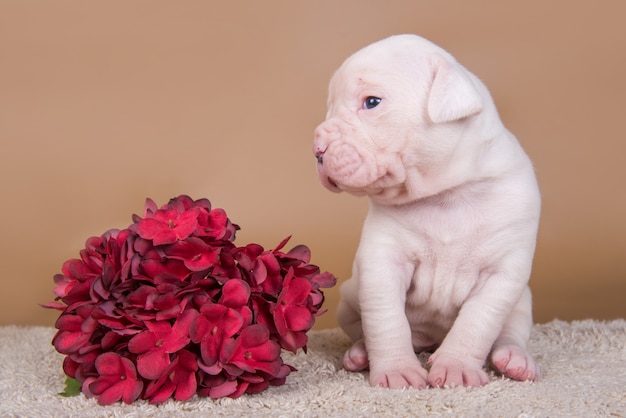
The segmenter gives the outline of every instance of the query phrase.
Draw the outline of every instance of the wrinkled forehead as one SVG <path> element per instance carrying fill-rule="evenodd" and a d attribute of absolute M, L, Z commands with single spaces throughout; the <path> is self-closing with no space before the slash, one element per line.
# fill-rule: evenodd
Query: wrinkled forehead
<path fill-rule="evenodd" d="M 329 86 L 329 104 L 341 98 L 353 98 L 362 94 L 370 94 L 375 95 L 406 84 L 407 80 L 415 78 L 420 74 L 424 76 L 425 55 L 420 53 L 420 51 L 405 45 L 383 48 L 375 44 L 359 51 L 350 57 L 340 66 L 331 79 Z"/>
<path fill-rule="evenodd" d="M 339 95 L 354 95 L 363 90 L 371 90 L 381 87 L 385 84 L 385 80 L 389 79 L 393 74 L 393 69 L 388 67 L 377 65 L 370 65 L 363 63 L 358 64 L 352 63 L 347 66 L 345 62 L 335 73 L 331 79 L 329 86 L 329 100 Z"/>

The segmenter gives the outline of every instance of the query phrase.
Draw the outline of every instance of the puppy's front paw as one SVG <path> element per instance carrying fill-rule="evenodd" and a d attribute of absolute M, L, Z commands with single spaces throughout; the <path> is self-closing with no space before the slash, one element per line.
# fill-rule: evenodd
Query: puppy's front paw
<path fill-rule="evenodd" d="M 420 389 L 428 386 L 428 373 L 417 360 L 408 364 L 402 363 L 395 367 L 378 370 L 372 366 L 370 370 L 369 381 L 371 386 L 377 386 L 395 389 L 399 389 L 411 387 Z"/>
<path fill-rule="evenodd" d="M 488 374 L 480 367 L 473 365 L 467 364 L 453 357 L 439 356 L 435 354 L 428 360 L 432 365 L 429 372 L 428 377 L 429 384 L 433 387 L 439 388 L 463 386 L 468 387 L 474 387 L 483 386 L 489 382 Z"/>
<path fill-rule="evenodd" d="M 494 350 L 491 359 L 494 366 L 501 374 L 512 379 L 520 381 L 534 381 L 538 380 L 540 373 L 539 369 L 534 360 L 527 352 L 520 347 L 513 345 L 499 346 Z"/>

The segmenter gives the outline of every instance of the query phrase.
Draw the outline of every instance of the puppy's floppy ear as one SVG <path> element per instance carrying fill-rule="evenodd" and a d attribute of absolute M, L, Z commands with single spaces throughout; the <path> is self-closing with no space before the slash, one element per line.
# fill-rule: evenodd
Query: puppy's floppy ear
<path fill-rule="evenodd" d="M 471 115 L 481 111 L 483 107 L 482 98 L 466 72 L 458 63 L 449 61 L 440 56 L 436 55 L 431 61 L 434 74 L 433 80 L 428 98 L 427 107 L 428 114 L 431 120 L 436 123 L 441 123 L 454 121 Z"/>

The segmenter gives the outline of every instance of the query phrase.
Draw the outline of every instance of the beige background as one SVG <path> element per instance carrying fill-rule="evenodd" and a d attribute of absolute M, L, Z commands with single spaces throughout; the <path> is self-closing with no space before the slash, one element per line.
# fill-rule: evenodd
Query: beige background
<path fill-rule="evenodd" d="M 391 33 L 421 33 L 450 51 L 489 85 L 504 120 L 535 162 L 544 204 L 532 285 L 535 294 L 535 320 L 626 317 L 626 202 L 625 181 L 626 7 L 622 1 L 579 2 L 569 1 L 480 2 L 452 1 L 375 1 L 124 2 L 3 0 L 0 4 L 0 219 L 2 223 L 0 246 L 0 324 L 52 324 L 58 313 L 37 306 L 52 299 L 52 278 L 66 258 L 76 257 L 86 238 L 114 227 L 126 228 L 132 213 L 141 213 L 146 196 L 161 204 L 181 192 L 210 199 L 242 227 L 237 243 L 258 242 L 269 248 L 291 233 L 293 244 L 306 243 L 313 250 L 313 262 L 347 279 L 367 204 L 364 199 L 330 193 L 317 183 L 314 159 L 310 153 L 313 129 L 324 117 L 328 77 L 348 54 Z M 320 319 L 316 327 L 333 326 L 337 291 L 327 291 L 329 313 Z"/>

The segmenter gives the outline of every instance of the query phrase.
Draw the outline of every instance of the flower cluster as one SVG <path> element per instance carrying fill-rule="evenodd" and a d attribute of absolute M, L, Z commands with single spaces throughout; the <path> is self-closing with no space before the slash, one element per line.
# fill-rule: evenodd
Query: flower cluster
<path fill-rule="evenodd" d="M 160 208 L 152 200 L 147 199 L 143 218 L 133 214 L 133 223 L 125 230 L 110 230 L 99 237 L 89 238 L 79 258 L 65 261 L 61 273 L 54 276 L 56 300 L 43 306 L 62 311 L 56 323 L 57 332 L 52 342 L 58 352 L 66 355 L 63 364 L 64 373 L 81 383 L 81 392 L 103 404 L 146 399 L 153 403 L 161 403 L 168 399 L 187 400 L 196 394 L 213 398 L 239 396 L 245 393 L 257 393 L 272 385 L 281 385 L 294 368 L 282 361 L 281 349 L 295 352 L 300 348 L 306 350 L 307 332 L 312 326 L 324 300 L 322 288 L 332 287 L 336 281 L 335 277 L 310 263 L 310 250 L 301 244 L 286 252 L 282 251 L 289 238 L 270 251 L 257 244 L 237 247 L 234 243 L 237 226 L 231 222 L 223 210 L 213 209 L 207 199 L 194 200 L 182 194 Z"/>

